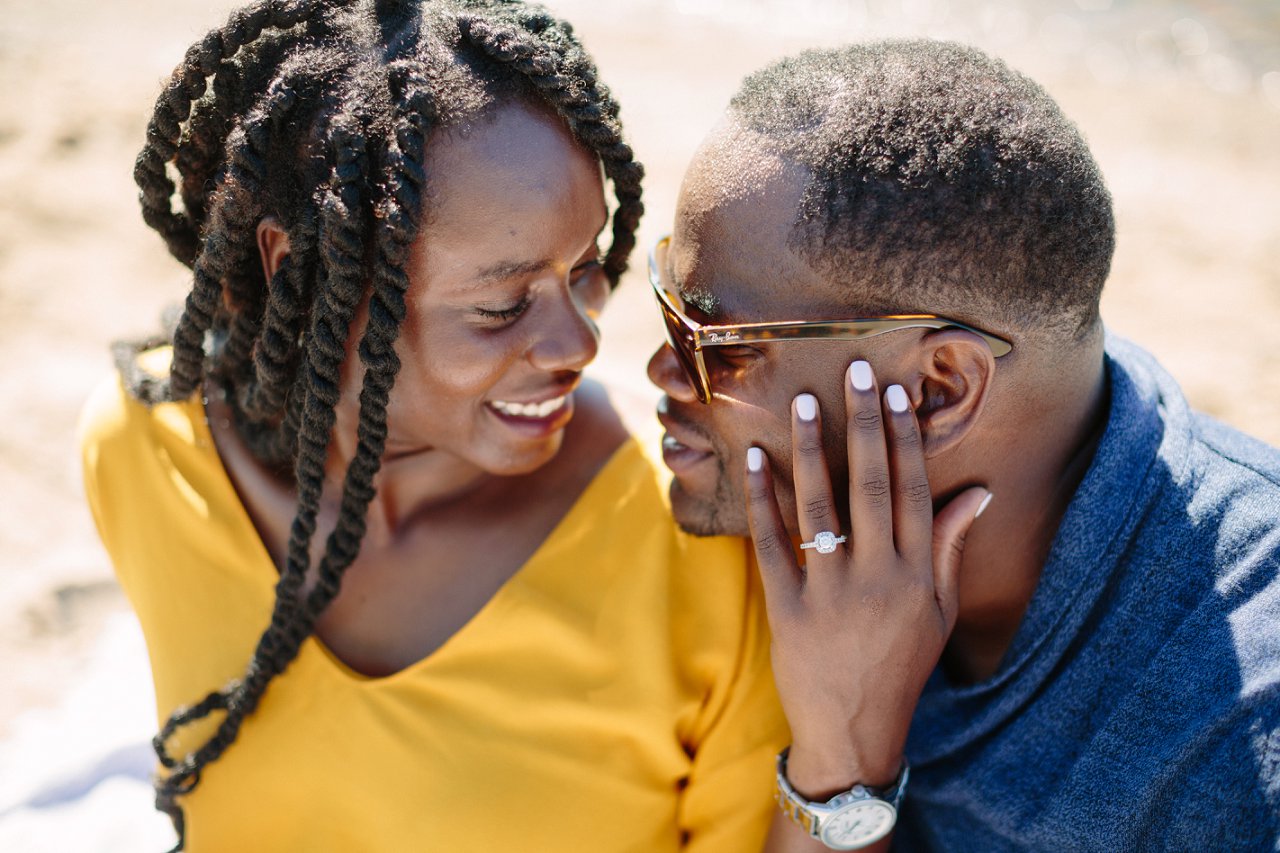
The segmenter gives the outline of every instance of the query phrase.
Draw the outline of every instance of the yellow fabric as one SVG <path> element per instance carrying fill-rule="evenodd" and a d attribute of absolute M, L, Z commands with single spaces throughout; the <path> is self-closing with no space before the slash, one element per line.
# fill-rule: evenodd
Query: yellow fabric
<path fill-rule="evenodd" d="M 435 653 L 389 678 L 366 678 L 346 668 L 313 636 L 295 661 L 273 684 L 229 751 L 205 770 L 200 787 L 185 800 L 189 851 L 557 851 L 708 851 L 758 850 L 772 814 L 773 757 L 788 737 L 770 677 L 761 591 L 740 539 L 695 539 L 679 533 L 669 517 L 661 475 L 633 439 L 616 453 L 537 553 L 464 628 Z M 147 408 L 129 398 L 116 378 L 100 387 L 87 406 L 81 425 L 87 495 L 104 542 L 147 637 L 160 719 L 242 673 L 270 611 L 277 573 L 220 463 L 198 399 Z"/>

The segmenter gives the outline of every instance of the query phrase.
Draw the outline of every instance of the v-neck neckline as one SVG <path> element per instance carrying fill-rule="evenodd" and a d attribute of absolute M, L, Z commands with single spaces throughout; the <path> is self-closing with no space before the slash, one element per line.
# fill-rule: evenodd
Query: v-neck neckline
<path fill-rule="evenodd" d="M 525 561 L 497 589 L 492 596 L 446 639 L 426 655 L 387 675 L 369 675 L 352 668 L 314 632 L 304 640 L 297 657 L 302 658 L 310 650 L 325 662 L 331 674 L 353 685 L 369 688 L 393 685 L 435 664 L 482 627 L 511 595 L 512 589 L 523 584 L 545 564 L 554 563 L 549 558 L 557 551 L 568 532 L 578 526 L 579 515 L 593 511 L 596 492 L 609 489 L 613 480 L 631 467 L 630 463 L 643 453 L 635 436 L 629 436 L 615 449 L 568 509 Z M 223 493 L 215 501 L 234 507 L 235 538 L 249 551 L 251 576 L 258 590 L 265 595 L 269 607 L 274 605 L 276 587 L 280 574 L 247 509 L 240 497 L 220 455 L 209 424 L 201 393 L 197 392 L 188 401 L 197 445 L 205 448 L 216 475 L 217 488 Z"/>

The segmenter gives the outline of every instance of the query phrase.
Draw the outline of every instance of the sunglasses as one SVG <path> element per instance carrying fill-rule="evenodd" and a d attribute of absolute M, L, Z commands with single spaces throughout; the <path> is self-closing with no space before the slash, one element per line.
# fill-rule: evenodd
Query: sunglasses
<path fill-rule="evenodd" d="M 969 331 L 985 340 L 997 359 L 1012 350 L 1012 345 L 1004 339 L 958 321 L 931 314 L 895 315 L 839 320 L 797 321 L 727 325 L 703 325 L 692 319 L 684 312 L 684 303 L 669 279 L 667 259 L 671 236 L 667 235 L 658 240 L 649 256 L 649 278 L 664 321 L 667 337 L 680 365 L 701 402 L 705 404 L 712 400 L 711 385 L 703 350 L 712 347 L 735 346 L 745 343 L 764 343 L 797 340 L 848 340 L 870 337 L 906 328 L 948 329 L 953 328 Z"/>

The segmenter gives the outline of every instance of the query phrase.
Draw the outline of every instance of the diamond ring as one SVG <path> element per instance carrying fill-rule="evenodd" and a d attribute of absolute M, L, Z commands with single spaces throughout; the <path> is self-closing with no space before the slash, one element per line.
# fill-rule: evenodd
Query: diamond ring
<path fill-rule="evenodd" d="M 801 549 L 814 549 L 821 554 L 828 554 L 832 553 L 836 550 L 836 546 L 847 541 L 847 536 L 842 535 L 837 537 L 833 532 L 827 531 L 823 531 L 816 534 L 814 541 L 801 543 Z"/>

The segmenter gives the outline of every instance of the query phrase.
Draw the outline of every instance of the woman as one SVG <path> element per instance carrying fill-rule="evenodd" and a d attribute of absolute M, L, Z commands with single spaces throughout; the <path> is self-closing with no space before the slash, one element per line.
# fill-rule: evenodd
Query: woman
<path fill-rule="evenodd" d="M 191 49 L 159 101 L 136 170 L 145 218 L 193 273 L 194 285 L 170 347 L 119 353 L 124 381 L 104 386 L 89 405 L 83 426 L 87 491 L 101 534 L 147 636 L 161 717 L 157 798 L 189 850 L 739 850 L 756 848 L 768 822 L 772 756 L 784 738 L 771 686 L 759 602 L 739 544 L 685 539 L 672 528 L 654 472 L 599 390 L 580 382 L 599 342 L 594 320 L 625 267 L 640 212 L 640 168 L 621 138 L 615 104 L 570 29 L 538 7 L 497 0 L 330 2 L 249 5 Z M 600 167 L 618 199 L 607 252 L 595 245 L 608 220 Z"/>

